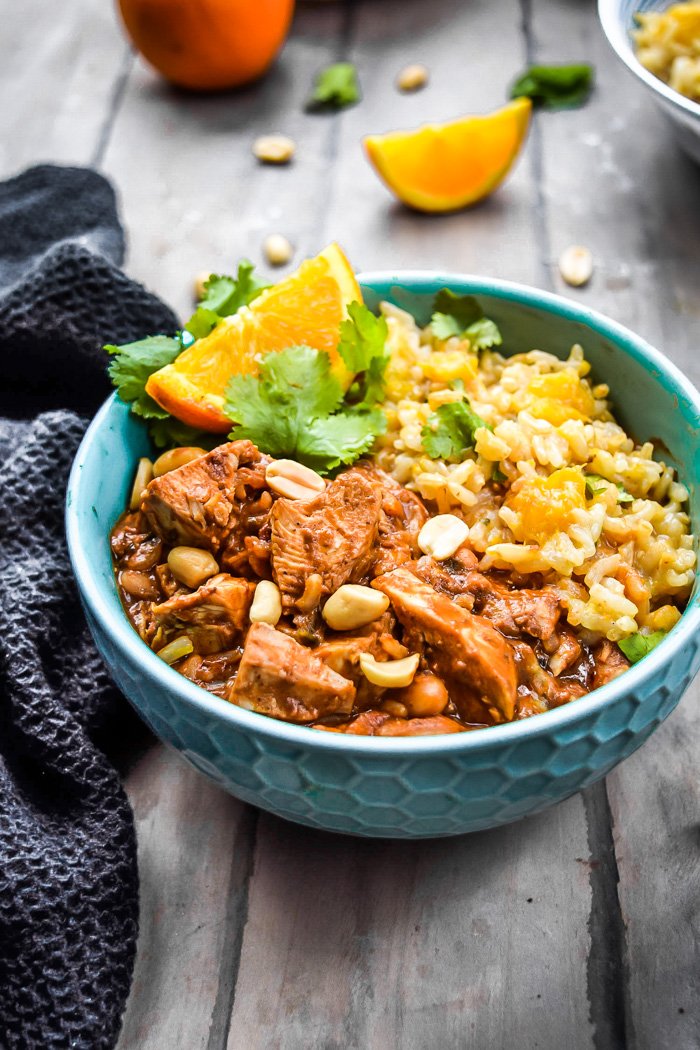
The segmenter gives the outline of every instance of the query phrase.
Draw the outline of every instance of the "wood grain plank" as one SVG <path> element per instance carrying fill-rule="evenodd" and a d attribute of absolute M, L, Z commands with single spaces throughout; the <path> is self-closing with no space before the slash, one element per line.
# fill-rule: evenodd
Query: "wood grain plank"
<path fill-rule="evenodd" d="M 315 72 L 337 57 L 346 17 L 341 5 L 302 7 L 296 15 L 292 34 L 276 66 L 262 82 L 242 91 L 215 95 L 193 95 L 170 88 L 137 59 L 104 158 L 104 168 L 120 188 L 126 225 L 130 232 L 129 271 L 160 294 L 184 315 L 191 313 L 194 276 L 204 269 L 227 273 L 242 255 L 261 263 L 261 243 L 269 232 L 283 233 L 297 249 L 288 269 L 317 249 L 317 229 L 326 197 L 326 186 L 334 133 L 334 117 L 306 114 L 304 106 Z M 256 135 L 280 131 L 298 141 L 299 147 L 293 163 L 284 167 L 262 166 L 253 158 L 251 147 Z"/>
<path fill-rule="evenodd" d="M 568 4 L 550 0 L 535 0 L 533 29 L 536 58 L 542 61 L 582 58 L 596 63 L 599 84 L 591 102 L 582 110 L 542 116 L 546 194 L 553 256 L 549 261 L 552 281 L 567 294 L 605 312 L 633 328 L 668 355 L 697 384 L 700 379 L 700 172 L 677 148 L 668 125 L 646 95 L 613 56 L 597 24 L 593 4 Z M 696 901 L 698 885 L 697 814 L 699 796 L 696 772 L 700 730 L 700 682 L 696 681 L 675 713 L 642 750 L 606 778 L 619 878 L 617 893 L 625 935 L 618 964 L 625 982 L 624 1009 L 625 1039 L 638 1050 L 691 1049 L 700 1045 L 700 990 L 696 979 L 699 924 Z M 562 287 L 556 268 L 556 254 L 570 243 L 587 243 L 596 258 L 596 272 L 589 288 L 578 292 Z M 562 40 L 576 43 L 562 54 Z"/>
<path fill-rule="evenodd" d="M 434 0 L 430 2 L 387 0 L 359 4 L 352 59 L 357 63 L 365 102 L 342 113 L 335 161 L 329 181 L 329 203 L 317 237 L 318 246 L 332 238 L 340 239 L 357 269 L 404 268 L 463 271 L 531 282 L 537 278 L 539 250 L 534 209 L 537 196 L 532 177 L 532 140 L 505 184 L 491 197 L 471 209 L 442 216 L 417 214 L 397 202 L 383 185 L 365 157 L 361 144 L 362 135 L 450 119 L 470 112 L 485 113 L 505 103 L 508 78 L 524 62 L 524 43 L 520 30 L 520 11 L 516 0 L 495 5 L 486 0 L 472 0 L 468 5 L 455 0 Z M 416 94 L 403 95 L 395 89 L 395 76 L 404 65 L 418 61 L 430 68 L 429 86 Z"/>
<path fill-rule="evenodd" d="M 354 840 L 298 828 L 268 816 L 261 816 L 256 864 L 227 1050 L 261 1046 L 272 1049 L 410 1050 L 428 1047 L 464 1047 L 591 1047 L 585 995 L 585 961 L 587 949 L 588 875 L 585 858 L 575 859 L 570 846 L 584 831 L 580 799 L 572 799 L 547 814 L 504 828 L 451 840 L 414 842 Z"/>
<path fill-rule="evenodd" d="M 273 1048 L 390 1048 L 524 1046 L 587 1048 L 593 1046 L 586 995 L 587 923 L 590 909 L 589 852 L 584 806 L 579 796 L 550 813 L 514 827 L 445 843 L 362 842 L 317 834 L 262 816 L 228 1047 L 237 1050 L 256 1043 Z M 363 132 L 494 107 L 503 101 L 507 76 L 524 61 L 517 5 L 459 4 L 439 0 L 429 5 L 386 0 L 381 4 L 360 4 L 352 30 L 350 56 L 358 65 L 366 103 L 341 114 L 324 221 L 315 246 L 337 237 L 358 267 L 431 267 L 474 271 L 533 281 L 540 271 L 531 161 L 527 155 L 503 191 L 479 208 L 451 216 L 427 218 L 394 204 L 364 159 L 358 140 Z M 418 96 L 399 96 L 392 82 L 403 63 L 424 60 L 432 72 L 431 87 Z M 499 39 L 497 63 L 484 43 Z"/>
<path fill-rule="evenodd" d="M 243 919 L 255 811 L 224 793 L 185 764 L 175 753 L 159 744 L 145 754 L 130 773 L 126 785 L 135 816 L 140 880 L 140 928 L 135 973 L 117 1050 L 161 1050 L 165 1047 L 181 1047 L 194 1050 L 223 1045 L 222 1023 L 214 1006 L 223 999 L 226 1025 L 228 1021 L 229 978 L 235 961 L 228 950 Z M 210 1045 L 211 1027 L 219 1039 Z"/>
<path fill-rule="evenodd" d="M 139 61 L 130 76 L 104 152 L 104 168 L 119 187 L 130 241 L 129 270 L 187 313 L 191 307 L 192 277 L 202 269 L 227 270 L 240 255 L 259 256 L 259 242 L 270 229 L 280 229 L 307 255 L 314 216 L 320 206 L 333 121 L 309 118 L 301 110 L 314 70 L 335 58 L 346 17 L 342 9 L 301 11 L 279 66 L 261 85 L 237 94 L 195 97 L 167 88 Z M 162 747 L 153 748 L 127 779 L 126 787 L 136 814 L 141 878 L 141 929 L 134 982 L 118 1050 L 160 1050 L 165 1047 L 220 1049 L 225 1045 L 236 978 L 257 814 L 204 780 Z M 258 167 L 249 149 L 256 134 L 280 129 L 305 143 L 293 165 L 285 170 Z"/>
<path fill-rule="evenodd" d="M 87 164 L 92 159 L 115 87 L 129 54 L 129 49 L 117 21 L 113 5 L 97 0 L 67 0 L 57 5 L 48 5 L 42 0 L 25 0 L 21 5 L 4 1 L 0 6 L 2 25 L 2 62 L 0 66 L 0 89 L 4 102 L 0 110 L 0 175 L 4 177 L 30 164 L 44 161 Z"/>

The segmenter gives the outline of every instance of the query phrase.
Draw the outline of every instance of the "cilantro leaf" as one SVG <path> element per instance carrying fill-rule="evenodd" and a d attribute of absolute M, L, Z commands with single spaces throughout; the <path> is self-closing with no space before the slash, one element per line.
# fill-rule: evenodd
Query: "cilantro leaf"
<path fill-rule="evenodd" d="M 492 476 L 491 480 L 496 483 L 501 484 L 506 483 L 508 479 L 506 474 L 502 471 L 498 465 L 494 465 Z"/>
<path fill-rule="evenodd" d="M 666 636 L 667 632 L 660 630 L 646 635 L 639 633 L 639 632 L 619 641 L 618 645 L 623 653 L 632 664 L 636 663 L 653 650 Z"/>
<path fill-rule="evenodd" d="M 253 301 L 270 284 L 255 276 L 253 263 L 243 258 L 239 263 L 236 276 L 224 275 L 211 275 L 205 283 L 205 293 L 197 308 L 185 327 L 195 338 L 201 338 L 208 334 L 222 317 L 233 315 L 243 306 Z"/>
<path fill-rule="evenodd" d="M 588 64 L 572 64 L 568 65 L 533 65 L 520 74 L 511 86 L 510 98 L 525 97 L 531 98 L 534 104 L 548 108 L 573 107 L 581 105 L 589 95 L 594 82 L 594 68 Z"/>
<path fill-rule="evenodd" d="M 226 392 L 225 411 L 232 420 L 241 424 L 236 430 L 236 437 L 248 438 L 271 456 L 289 456 L 299 448 L 305 431 L 313 420 L 328 415 L 340 405 L 343 392 L 340 383 L 330 372 L 330 358 L 326 354 L 305 345 L 267 354 L 260 362 L 259 376 L 241 375 L 231 377 Z"/>
<path fill-rule="evenodd" d="M 441 405 L 429 417 L 421 432 L 423 446 L 427 454 L 434 459 L 449 459 L 460 455 L 469 448 L 474 448 L 475 431 L 481 427 L 491 428 L 471 407 L 466 399 L 458 402 L 451 402 Z"/>
<path fill-rule="evenodd" d="M 502 344 L 502 336 L 496 324 L 490 319 L 484 316 L 477 299 L 471 295 L 460 296 L 445 287 L 435 297 L 431 322 L 434 335 L 439 339 L 447 339 L 453 337 L 468 338 L 474 350 L 479 350 Z"/>
<path fill-rule="evenodd" d="M 359 379 L 353 389 L 353 397 L 367 407 L 382 401 L 384 394 L 384 373 L 389 360 L 389 354 L 386 348 L 388 329 L 386 319 L 382 316 L 376 316 L 365 306 L 357 301 L 348 305 L 348 318 L 341 322 L 338 351 L 349 371 Z"/>
<path fill-rule="evenodd" d="M 260 363 L 259 374 L 234 376 L 227 386 L 225 410 L 232 420 L 240 424 L 232 432 L 232 437 L 250 439 L 263 451 L 274 456 L 294 458 L 323 474 L 343 464 L 349 464 L 370 448 L 375 439 L 386 427 L 386 417 L 380 409 L 349 405 L 343 398 L 343 387 L 331 371 L 329 354 L 306 346 L 298 346 L 265 355 Z"/>
<path fill-rule="evenodd" d="M 132 406 L 133 410 L 146 417 L 157 409 L 161 411 L 156 404 L 145 392 L 146 382 L 153 373 L 173 361 L 183 349 L 179 338 L 160 335 L 121 345 L 108 344 L 104 348 L 113 358 L 108 367 L 108 374 L 121 399 L 126 402 L 133 402 L 137 407 Z"/>
<path fill-rule="evenodd" d="M 351 409 L 325 417 L 313 420 L 302 436 L 297 451 L 305 464 L 323 473 L 333 470 L 342 465 L 351 464 L 371 447 L 376 437 L 386 430 L 386 416 L 380 409 L 365 410 L 357 409 Z"/>
<path fill-rule="evenodd" d="M 174 360 L 184 348 L 179 337 L 153 336 L 139 341 L 119 346 L 109 344 L 105 348 L 113 357 L 108 369 L 109 375 L 121 399 L 130 403 L 131 412 L 147 421 L 150 436 L 157 448 L 163 448 L 181 445 L 194 445 L 202 447 L 211 447 L 213 436 L 187 426 L 173 417 L 145 392 L 145 385 L 151 374 Z"/>
<path fill-rule="evenodd" d="M 496 324 L 490 318 L 482 317 L 467 328 L 465 334 L 474 350 L 479 350 L 502 345 L 502 336 Z"/>
<path fill-rule="evenodd" d="M 160 449 L 165 449 L 180 446 L 195 446 L 209 450 L 221 442 L 220 435 L 198 430 L 165 413 L 162 418 L 148 419 L 149 435 L 155 446 Z"/>
<path fill-rule="evenodd" d="M 307 104 L 307 109 L 315 110 L 326 109 L 337 109 L 357 103 L 361 97 L 356 68 L 351 62 L 339 62 L 331 65 L 322 70 L 316 77 L 312 94 Z"/>

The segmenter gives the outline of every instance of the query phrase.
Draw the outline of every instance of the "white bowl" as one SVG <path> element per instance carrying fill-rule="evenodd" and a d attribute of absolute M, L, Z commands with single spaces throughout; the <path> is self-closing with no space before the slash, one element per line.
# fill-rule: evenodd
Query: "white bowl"
<path fill-rule="evenodd" d="M 598 13 L 603 30 L 610 44 L 618 56 L 641 83 L 652 92 L 656 101 L 671 122 L 679 144 L 696 162 L 700 163 L 700 104 L 680 94 L 646 69 L 636 58 L 631 33 L 634 27 L 634 15 L 638 12 L 661 11 L 670 6 L 669 0 L 598 0 Z"/>

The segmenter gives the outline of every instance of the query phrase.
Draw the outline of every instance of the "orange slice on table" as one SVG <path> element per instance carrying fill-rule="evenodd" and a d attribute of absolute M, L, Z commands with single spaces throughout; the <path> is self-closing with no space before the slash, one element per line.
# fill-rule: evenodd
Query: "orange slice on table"
<path fill-rule="evenodd" d="M 169 413 L 189 425 L 204 430 L 223 433 L 231 429 L 231 421 L 223 412 L 225 390 L 231 375 L 256 372 L 260 355 L 303 343 L 329 353 L 333 370 L 346 383 L 350 378 L 337 351 L 340 324 L 346 315 L 349 303 L 362 300 L 361 291 L 349 262 L 338 245 L 332 244 L 314 258 L 306 261 L 292 274 L 262 293 L 248 306 L 220 322 L 209 335 L 197 341 L 179 355 L 176 360 L 153 374 L 147 382 L 146 391 Z"/>
<path fill-rule="evenodd" d="M 442 124 L 425 125 L 413 130 L 392 132 L 384 135 L 365 137 L 364 144 L 367 154 L 376 171 L 393 193 L 404 203 L 419 210 L 430 212 L 444 212 L 458 209 L 479 201 L 494 191 L 507 175 L 520 151 L 528 129 L 532 106 L 530 99 L 520 98 L 491 113 L 481 116 L 468 116 Z"/>

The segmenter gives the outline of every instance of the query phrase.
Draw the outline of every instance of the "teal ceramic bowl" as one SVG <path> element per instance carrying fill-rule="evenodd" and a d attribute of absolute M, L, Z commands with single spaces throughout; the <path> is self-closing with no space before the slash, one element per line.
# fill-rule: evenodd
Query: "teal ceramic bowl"
<path fill-rule="evenodd" d="M 113 577 L 107 535 L 125 504 L 137 457 L 151 453 L 145 431 L 116 398 L 109 399 L 94 419 L 76 456 L 67 496 L 67 534 L 74 570 L 92 633 L 115 681 L 156 735 L 181 753 L 184 759 L 235 796 L 293 821 L 330 830 L 378 837 L 429 837 L 457 834 L 506 823 L 554 804 L 599 779 L 639 747 L 674 708 L 700 665 L 700 601 L 697 584 L 688 609 L 664 642 L 629 671 L 596 692 L 559 709 L 516 723 L 450 736 L 409 739 L 366 738 L 320 733 L 243 710 L 206 693 L 160 661 L 138 637 L 122 612 Z M 444 286 L 478 296 L 484 312 L 499 324 L 509 352 L 541 347 L 564 357 L 575 342 L 583 344 L 597 379 L 610 384 L 620 420 L 637 439 L 655 438 L 691 490 L 695 529 L 700 521 L 700 395 L 661 354 L 619 325 L 562 298 L 514 284 L 451 274 L 403 272 L 367 274 L 361 281 L 370 306 L 386 298 L 426 320 L 434 293 Z"/>

